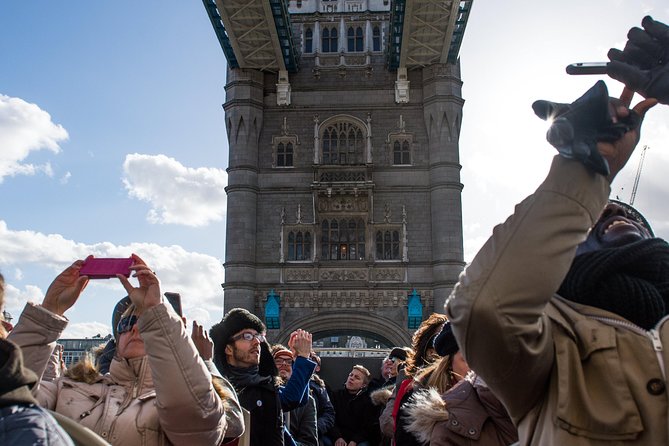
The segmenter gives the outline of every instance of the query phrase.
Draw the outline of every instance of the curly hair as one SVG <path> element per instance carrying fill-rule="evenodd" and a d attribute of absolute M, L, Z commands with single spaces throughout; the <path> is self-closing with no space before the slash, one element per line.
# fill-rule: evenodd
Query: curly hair
<path fill-rule="evenodd" d="M 439 313 L 433 313 L 424 321 L 423 321 L 412 337 L 412 345 L 413 353 L 410 354 L 406 362 L 405 372 L 407 376 L 411 377 L 420 369 L 434 362 L 439 356 L 434 352 L 428 352 L 431 348 L 433 349 L 432 343 L 434 338 L 439 332 L 448 319 L 446 315 Z"/>

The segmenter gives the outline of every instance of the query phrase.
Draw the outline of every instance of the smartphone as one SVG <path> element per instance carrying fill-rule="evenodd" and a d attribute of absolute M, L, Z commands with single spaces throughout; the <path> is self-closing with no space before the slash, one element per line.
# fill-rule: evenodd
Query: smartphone
<path fill-rule="evenodd" d="M 182 310 L 181 297 L 179 293 L 171 292 L 165 292 L 164 295 L 165 297 L 171 305 L 177 314 L 181 317 L 183 316 Z"/>
<path fill-rule="evenodd" d="M 590 74 L 599 75 L 606 74 L 606 68 L 609 62 L 581 62 L 569 64 L 566 68 L 566 72 L 571 75 L 592 75 Z"/>
<path fill-rule="evenodd" d="M 91 279 L 101 279 L 114 278 L 118 274 L 124 275 L 126 277 L 130 277 L 130 269 L 129 269 L 133 262 L 133 258 L 98 258 L 90 257 L 84 261 L 84 263 L 79 271 L 79 276 L 87 276 Z"/>

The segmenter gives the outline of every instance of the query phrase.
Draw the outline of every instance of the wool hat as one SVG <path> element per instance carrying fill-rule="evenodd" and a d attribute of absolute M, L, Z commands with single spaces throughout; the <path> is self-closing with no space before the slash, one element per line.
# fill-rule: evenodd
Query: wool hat
<path fill-rule="evenodd" d="M 213 342 L 222 346 L 229 344 L 232 337 L 237 333 L 245 329 L 253 329 L 259 333 L 264 333 L 266 330 L 264 323 L 256 316 L 247 310 L 242 308 L 234 308 L 229 311 L 220 322 L 214 325 L 210 331 L 210 336 Z"/>
<path fill-rule="evenodd" d="M 388 355 L 388 358 L 396 358 L 402 361 L 406 361 L 407 358 L 410 351 L 410 349 L 406 347 L 394 347 L 390 352 Z"/>
<path fill-rule="evenodd" d="M 283 348 L 279 348 L 273 352 L 273 359 L 282 358 L 293 360 L 294 360 L 294 358 L 293 354 L 290 350 Z"/>
<path fill-rule="evenodd" d="M 449 320 L 444 325 L 440 333 L 435 337 L 434 342 L 434 347 L 436 352 L 441 356 L 449 356 L 454 354 L 459 351 L 459 347 L 453 333 L 452 328 Z"/>

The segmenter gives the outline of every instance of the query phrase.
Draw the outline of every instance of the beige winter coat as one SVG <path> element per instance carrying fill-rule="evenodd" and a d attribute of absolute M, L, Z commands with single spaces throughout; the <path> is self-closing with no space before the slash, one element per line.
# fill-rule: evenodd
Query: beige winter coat
<path fill-rule="evenodd" d="M 537 191 L 517 206 L 514 215 L 495 229 L 492 236 L 462 274 L 445 308 L 467 362 L 484 380 L 505 405 L 518 426 L 521 445 L 669 445 L 668 400 L 665 371 L 669 366 L 669 338 L 669 325 L 664 318 L 654 330 L 647 332 L 616 315 L 600 309 L 575 304 L 554 296 L 570 266 L 576 249 L 605 206 L 610 189 L 605 177 L 589 172 L 578 162 L 556 157 L 547 178 Z"/>
<path fill-rule="evenodd" d="M 146 356 L 130 360 L 114 359 L 109 373 L 91 385 L 62 377 L 50 382 L 45 380 L 41 382 L 36 395 L 41 405 L 69 417 L 94 431 L 113 445 L 218 445 L 223 439 L 226 429 L 224 406 L 212 386 L 210 374 L 203 363 L 177 315 L 162 304 L 143 312 L 138 321 L 140 334 L 145 344 Z M 10 338 L 22 347 L 26 365 L 41 377 L 56 341 L 67 324 L 67 320 L 52 313 L 39 306 L 27 304 Z"/>

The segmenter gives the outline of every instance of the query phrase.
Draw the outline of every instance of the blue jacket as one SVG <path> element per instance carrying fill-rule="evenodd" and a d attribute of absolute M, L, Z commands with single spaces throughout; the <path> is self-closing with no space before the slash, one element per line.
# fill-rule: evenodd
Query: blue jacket
<path fill-rule="evenodd" d="M 335 425 L 335 409 L 329 397 L 326 387 L 322 386 L 316 381 L 312 379 L 309 384 L 312 395 L 316 401 L 317 419 L 317 426 L 319 437 L 323 436 Z"/>
<path fill-rule="evenodd" d="M 298 356 L 293 364 L 292 375 L 285 385 L 279 387 L 279 395 L 283 411 L 289 411 L 298 407 L 304 406 L 308 401 L 308 391 L 310 379 L 316 367 L 316 363 L 304 357 Z"/>
<path fill-rule="evenodd" d="M 309 383 L 312 375 L 316 367 L 316 363 L 304 357 L 298 356 L 293 364 L 292 375 L 285 385 L 279 387 L 279 397 L 283 411 L 287 412 L 307 404 L 309 397 Z M 284 426 L 284 444 L 287 446 L 297 446 L 297 442 L 293 438 L 288 430 L 288 426 Z"/>

